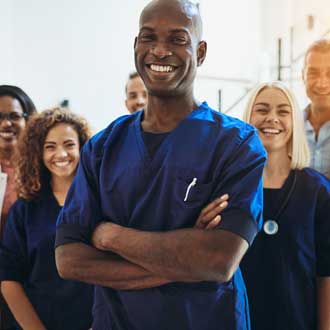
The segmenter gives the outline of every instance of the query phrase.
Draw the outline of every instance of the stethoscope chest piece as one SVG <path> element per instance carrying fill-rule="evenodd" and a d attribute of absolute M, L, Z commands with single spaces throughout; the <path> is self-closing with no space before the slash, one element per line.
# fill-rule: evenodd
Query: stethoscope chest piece
<path fill-rule="evenodd" d="M 273 220 L 268 220 L 264 222 L 263 228 L 264 232 L 268 235 L 275 235 L 278 231 L 279 227 L 277 222 Z"/>

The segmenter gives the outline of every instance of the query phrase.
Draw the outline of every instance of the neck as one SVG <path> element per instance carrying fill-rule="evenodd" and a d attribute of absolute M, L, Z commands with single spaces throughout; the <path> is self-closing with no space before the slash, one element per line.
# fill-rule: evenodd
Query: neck
<path fill-rule="evenodd" d="M 289 174 L 291 169 L 291 161 L 289 157 L 287 152 L 279 152 L 273 151 L 275 152 L 269 152 L 264 172 L 264 188 L 281 188 Z"/>
<path fill-rule="evenodd" d="M 193 95 L 188 95 L 173 97 L 162 97 L 151 95 L 148 98 L 148 104 L 144 116 L 142 123 L 142 127 L 144 131 L 157 133 L 160 132 L 168 132 L 172 130 L 192 111 L 199 106 L 199 102 L 194 99 Z"/>
<path fill-rule="evenodd" d="M 59 177 L 52 175 L 51 180 L 51 185 L 53 193 L 58 202 L 61 206 L 63 205 L 68 191 L 72 182 L 73 178 L 74 177 L 64 177 L 66 178 Z"/>
<path fill-rule="evenodd" d="M 311 104 L 309 115 L 308 119 L 313 127 L 316 133 L 318 133 L 321 126 L 328 121 L 330 121 L 330 108 L 326 108 L 316 107 L 315 105 Z"/>

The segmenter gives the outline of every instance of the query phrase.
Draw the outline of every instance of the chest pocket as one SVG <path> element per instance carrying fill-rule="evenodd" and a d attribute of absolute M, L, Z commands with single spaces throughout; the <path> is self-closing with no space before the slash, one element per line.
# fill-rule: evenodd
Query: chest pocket
<path fill-rule="evenodd" d="M 205 207 L 210 201 L 211 196 L 214 186 L 215 182 L 204 183 L 200 183 L 198 179 L 192 178 L 187 179 L 180 177 L 176 177 L 174 185 L 174 191 L 173 206 L 175 210 L 175 215 L 179 223 L 186 224 L 191 227 L 195 222 L 197 218 L 203 207 Z"/>

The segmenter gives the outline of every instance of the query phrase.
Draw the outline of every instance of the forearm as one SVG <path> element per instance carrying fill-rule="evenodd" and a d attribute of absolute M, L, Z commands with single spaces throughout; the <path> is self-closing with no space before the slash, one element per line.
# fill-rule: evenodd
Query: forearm
<path fill-rule="evenodd" d="M 165 277 L 177 281 L 220 281 L 218 282 L 228 281 L 236 270 L 241 259 L 247 249 L 248 245 L 245 241 L 236 235 L 229 232 L 219 230 L 209 231 L 197 229 L 182 229 L 165 232 L 148 232 L 122 227 L 115 227 L 120 230 L 114 230 L 115 234 L 110 236 L 103 242 L 104 247 L 112 251 L 154 273 L 161 274 Z"/>
<path fill-rule="evenodd" d="M 318 277 L 317 280 L 317 303 L 318 323 L 318 330 L 330 330 L 330 277 Z"/>
<path fill-rule="evenodd" d="M 1 284 L 1 292 L 16 320 L 19 324 L 24 330 L 45 330 L 46 328 L 40 319 L 20 283 L 12 281 L 2 281 Z"/>
<path fill-rule="evenodd" d="M 160 286 L 170 282 L 170 281 L 147 270 L 140 266 L 130 262 L 112 253 L 101 251 L 93 247 L 80 243 L 74 243 L 60 246 L 56 248 L 56 261 L 57 267 L 61 276 L 66 279 L 76 280 L 96 285 L 99 285 L 120 290 L 136 290 Z"/>

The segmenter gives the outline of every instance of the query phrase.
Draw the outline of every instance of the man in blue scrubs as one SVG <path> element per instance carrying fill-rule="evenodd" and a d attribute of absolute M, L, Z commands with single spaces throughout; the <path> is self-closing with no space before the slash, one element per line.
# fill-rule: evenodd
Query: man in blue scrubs
<path fill-rule="evenodd" d="M 109 329 L 160 330 L 176 329 L 181 330 L 233 330 L 250 329 L 246 293 L 238 265 L 259 230 L 262 214 L 262 172 L 265 161 L 265 153 L 254 128 L 236 119 L 228 117 L 210 109 L 206 103 L 200 103 L 194 98 L 193 87 L 197 69 L 205 60 L 207 45 L 202 39 L 202 23 L 197 7 L 188 0 L 154 0 L 145 7 L 141 14 L 139 33 L 135 41 L 135 57 L 136 67 L 146 86 L 148 93 L 148 104 L 145 110 L 118 119 L 90 140 L 82 152 L 80 166 L 57 224 L 56 261 L 61 277 L 96 284 L 93 330 Z M 225 193 L 230 195 L 230 204 L 221 214 L 222 218 L 217 230 L 203 230 L 194 226 L 203 207 Z"/>

